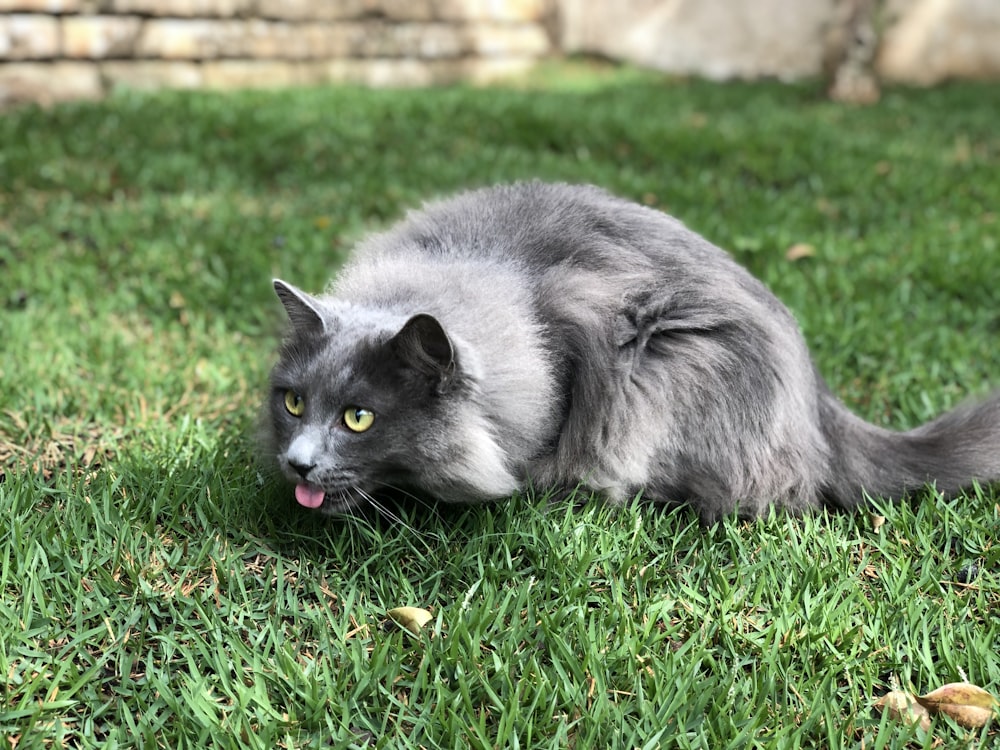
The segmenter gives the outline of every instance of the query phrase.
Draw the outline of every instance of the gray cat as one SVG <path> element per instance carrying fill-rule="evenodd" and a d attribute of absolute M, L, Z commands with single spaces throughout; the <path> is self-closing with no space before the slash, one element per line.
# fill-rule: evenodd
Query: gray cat
<path fill-rule="evenodd" d="M 270 447 L 301 505 L 331 513 L 347 512 L 386 488 L 404 488 L 454 503 L 495 501 L 527 488 L 567 493 L 578 488 L 620 503 L 640 494 L 647 501 L 691 504 L 706 522 L 731 513 L 756 518 L 773 506 L 795 512 L 821 507 L 853 508 L 870 495 L 897 499 L 931 481 L 945 492 L 1000 477 L 1000 398 L 958 409 L 908 433 L 892 433 L 856 418 L 833 396 L 814 367 L 794 319 L 777 298 L 726 254 L 667 215 L 611 196 L 593 187 L 528 183 L 467 192 L 414 213 L 394 229 L 363 242 L 327 293 L 315 298 L 277 279 L 273 284 L 291 322 L 272 379 L 266 421 Z"/>

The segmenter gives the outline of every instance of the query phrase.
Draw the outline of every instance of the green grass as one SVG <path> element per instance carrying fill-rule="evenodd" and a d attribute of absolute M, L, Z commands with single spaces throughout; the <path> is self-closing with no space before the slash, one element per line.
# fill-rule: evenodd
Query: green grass
<path fill-rule="evenodd" d="M 941 718 L 927 735 L 873 714 L 870 703 L 897 682 L 921 693 L 963 677 L 1000 694 L 1000 496 L 988 490 L 885 509 L 886 525 L 876 532 L 867 514 L 697 526 L 691 513 L 645 507 L 564 509 L 529 496 L 489 508 L 400 508 L 405 524 L 377 518 L 324 521 L 302 514 L 253 456 L 254 420 L 282 317 L 269 285 L 275 274 L 317 291 L 360 236 L 423 200 L 465 186 L 529 177 L 592 182 L 667 210 L 737 255 L 795 310 L 821 370 L 852 409 L 880 424 L 906 428 L 998 383 L 1000 310 L 1000 143 L 993 87 L 966 83 L 928 91 L 889 90 L 878 106 L 860 110 L 823 101 L 819 87 L 676 82 L 634 73 L 548 70 L 541 84 L 487 90 L 377 91 L 334 89 L 232 94 L 122 94 L 106 102 L 12 111 L 0 116 L 0 712 L 0 733 L 13 747 L 367 747 L 488 748 L 966 747 L 998 742 L 1000 728 L 969 731 Z M 418 638 L 388 624 L 387 609 L 405 604 L 429 608 L 435 618 Z M 790 262 L 785 251 L 802 242 L 813 256 Z M 975 562 L 981 572 L 962 584 L 962 570 Z"/>

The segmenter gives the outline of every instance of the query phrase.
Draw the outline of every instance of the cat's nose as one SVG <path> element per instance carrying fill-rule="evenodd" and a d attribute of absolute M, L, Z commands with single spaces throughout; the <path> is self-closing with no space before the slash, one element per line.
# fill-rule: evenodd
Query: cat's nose
<path fill-rule="evenodd" d="M 315 464 L 311 464 L 301 463 L 293 459 L 289 459 L 288 462 L 291 467 L 304 479 L 306 479 L 309 473 L 315 468 Z"/>

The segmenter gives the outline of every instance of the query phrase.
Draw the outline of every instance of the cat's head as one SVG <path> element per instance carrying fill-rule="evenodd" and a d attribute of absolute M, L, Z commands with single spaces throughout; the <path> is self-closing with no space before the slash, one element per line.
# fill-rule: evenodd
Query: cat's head
<path fill-rule="evenodd" d="M 285 478 L 295 485 L 295 497 L 301 505 L 331 513 L 345 513 L 385 487 L 406 487 L 430 492 L 454 483 L 448 468 L 464 464 L 470 441 L 482 443 L 482 436 L 469 435 L 467 420 L 474 383 L 455 345 L 436 318 L 427 314 L 402 316 L 376 309 L 353 306 L 311 296 L 277 279 L 273 286 L 288 315 L 289 328 L 271 375 L 271 389 L 265 415 L 270 447 Z"/>

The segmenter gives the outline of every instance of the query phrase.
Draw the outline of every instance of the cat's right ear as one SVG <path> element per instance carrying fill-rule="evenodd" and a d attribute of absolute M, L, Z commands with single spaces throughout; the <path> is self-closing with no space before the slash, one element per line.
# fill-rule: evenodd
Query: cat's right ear
<path fill-rule="evenodd" d="M 419 314 L 410 318 L 390 342 L 392 348 L 400 359 L 412 368 L 426 375 L 436 378 L 441 386 L 445 385 L 455 373 L 456 365 L 453 344 L 436 318 L 427 314 Z"/>
<path fill-rule="evenodd" d="M 275 292 L 285 309 L 292 327 L 295 331 L 309 333 L 323 333 L 326 329 L 326 324 L 319 301 L 296 287 L 279 279 L 274 279 L 273 284 Z"/>

